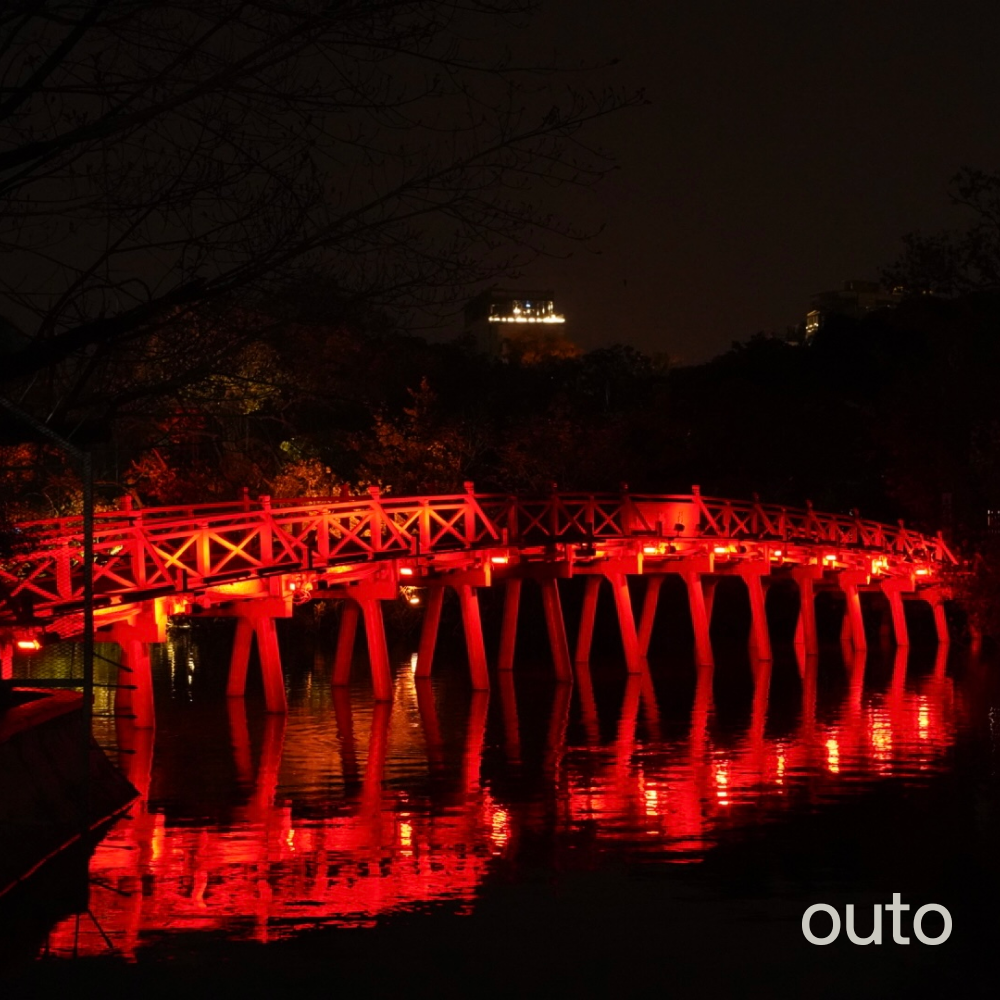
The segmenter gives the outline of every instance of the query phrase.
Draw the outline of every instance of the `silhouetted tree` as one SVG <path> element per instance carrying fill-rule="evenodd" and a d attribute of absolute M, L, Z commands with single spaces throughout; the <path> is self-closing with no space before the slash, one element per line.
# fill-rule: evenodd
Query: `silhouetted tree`
<path fill-rule="evenodd" d="M 189 318 L 210 303 L 240 304 L 250 316 L 274 290 L 294 281 L 321 280 L 346 301 L 432 303 L 493 271 L 515 246 L 537 249 L 546 235 L 580 235 L 534 203 L 533 182 L 589 183 L 606 171 L 608 160 L 580 144 L 580 130 L 588 121 L 637 101 L 618 92 L 574 90 L 546 69 L 523 65 L 502 45 L 524 28 L 533 4 L 519 0 L 360 0 L 275 3 L 265 0 L 13 0 L 0 8 L 0 249 L 7 261 L 0 274 L 0 313 L 20 335 L 4 338 L 3 381 L 32 380 L 48 412 L 80 405 L 94 386 L 130 375 L 138 384 L 137 347 L 168 326 L 176 338 L 172 380 L 199 378 L 209 362 L 245 345 L 245 336 L 231 342 L 214 327 L 195 343 Z"/>
<path fill-rule="evenodd" d="M 949 295 L 975 291 L 992 291 L 1000 289 L 1000 173 L 964 167 L 950 181 L 948 191 L 952 204 L 966 208 L 972 213 L 972 222 L 964 231 L 950 230 L 927 234 L 916 231 L 903 237 L 905 249 L 896 262 L 882 270 L 883 284 L 917 294 L 928 292 Z"/>

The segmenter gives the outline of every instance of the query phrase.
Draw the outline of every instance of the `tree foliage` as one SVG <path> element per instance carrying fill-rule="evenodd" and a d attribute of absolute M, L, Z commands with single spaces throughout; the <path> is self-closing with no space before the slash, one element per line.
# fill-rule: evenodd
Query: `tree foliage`
<path fill-rule="evenodd" d="M 904 251 L 897 261 L 882 271 L 883 284 L 913 293 L 959 294 L 977 291 L 1000 291 L 1000 173 L 964 167 L 951 180 L 947 189 L 952 204 L 966 209 L 971 215 L 971 222 L 965 230 L 946 230 L 928 234 L 917 231 L 903 237 Z"/>
<path fill-rule="evenodd" d="M 28 380 L 44 371 L 53 395 L 44 405 L 64 408 L 125 371 L 136 382 L 136 347 L 171 323 L 175 331 L 211 303 L 239 304 L 252 316 L 262 302 L 289 283 L 321 281 L 346 302 L 426 304 L 448 299 L 510 259 L 511 247 L 539 249 L 547 234 L 580 235 L 551 216 L 537 200 L 536 183 L 590 183 L 610 167 L 608 159 L 582 142 L 582 125 L 639 100 L 610 90 L 590 92 L 572 88 L 572 76 L 519 62 L 504 43 L 516 44 L 533 6 L 524 0 L 300 0 L 294 4 L 261 0 L 15 0 L 0 8 L 0 125 L 0 314 L 24 335 L 7 341 L 4 381 Z M 214 326 L 194 352 L 189 329 L 170 364 L 173 380 L 198 378 L 212 359 L 222 360 L 245 341 Z"/>

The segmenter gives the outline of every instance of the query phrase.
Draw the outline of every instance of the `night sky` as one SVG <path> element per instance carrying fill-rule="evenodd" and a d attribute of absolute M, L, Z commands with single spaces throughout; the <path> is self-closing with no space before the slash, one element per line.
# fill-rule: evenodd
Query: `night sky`
<path fill-rule="evenodd" d="M 606 226 L 589 251 L 577 248 L 570 259 L 535 261 L 519 281 L 522 287 L 553 287 L 576 341 L 586 348 L 619 341 L 690 362 L 706 359 L 760 330 L 781 332 L 804 318 L 812 294 L 854 278 L 878 278 L 878 268 L 897 257 L 904 232 L 961 226 L 966 215 L 948 205 L 946 182 L 963 164 L 991 171 L 1000 167 L 1000 64 L 994 49 L 1000 34 L 1000 5 L 983 2 L 863 2 L 857 0 L 667 3 L 651 0 L 614 4 L 592 0 L 547 0 L 531 31 L 541 51 L 555 49 L 566 63 L 617 56 L 622 61 L 608 75 L 592 77 L 644 88 L 650 105 L 599 123 L 591 137 L 615 152 L 621 168 L 589 197 L 556 196 L 562 211 Z"/>

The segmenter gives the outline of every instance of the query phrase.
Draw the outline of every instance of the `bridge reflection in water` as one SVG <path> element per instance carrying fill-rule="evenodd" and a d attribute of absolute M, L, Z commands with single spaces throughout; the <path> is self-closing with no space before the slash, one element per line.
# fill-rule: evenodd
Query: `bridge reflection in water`
<path fill-rule="evenodd" d="M 518 697 L 522 678 L 506 672 L 492 694 L 474 691 L 458 698 L 404 667 L 397 673 L 394 701 L 373 704 L 366 692 L 327 687 L 293 703 L 290 715 L 247 716 L 244 701 L 230 698 L 218 721 L 229 728 L 230 753 L 185 776 L 168 775 L 171 733 L 153 771 L 153 732 L 118 723 L 123 763 L 143 797 L 97 848 L 91 863 L 90 914 L 66 918 L 50 932 L 48 955 L 120 953 L 131 958 L 143 944 L 174 932 L 220 932 L 231 939 L 275 940 L 321 925 L 366 926 L 389 914 L 449 904 L 449 911 L 470 912 L 486 879 L 518 865 L 521 837 L 544 841 L 558 854 L 555 867 L 599 866 L 606 857 L 659 864 L 699 862 L 720 838 L 747 824 L 761 824 L 893 781 L 922 783 L 944 767 L 945 752 L 954 740 L 960 704 L 942 646 L 932 667 L 907 674 L 908 651 L 900 648 L 873 684 L 862 653 L 845 656 L 835 697 L 818 696 L 818 660 L 800 655 L 796 722 L 779 736 L 768 721 L 771 661 L 754 661 L 749 723 L 740 732 L 722 732 L 714 711 L 713 668 L 697 668 L 689 719 L 682 716 L 682 735 L 666 737 L 662 730 L 677 728 L 674 707 L 667 727 L 649 672 L 628 677 L 616 706 L 597 696 L 585 670 L 575 687 L 545 684 L 552 707 L 546 719 L 537 715 L 538 698 Z M 239 804 L 222 818 L 206 819 L 149 794 L 172 781 L 221 783 L 234 774 Z M 780 686 L 796 692 L 794 672 L 788 668 Z M 824 681 L 839 669 L 823 660 Z"/>

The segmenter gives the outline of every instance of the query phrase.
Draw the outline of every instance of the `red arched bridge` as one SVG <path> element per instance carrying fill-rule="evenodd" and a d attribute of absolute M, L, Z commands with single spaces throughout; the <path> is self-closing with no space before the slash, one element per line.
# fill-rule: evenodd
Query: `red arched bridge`
<path fill-rule="evenodd" d="M 445 587 L 454 589 L 460 604 L 473 688 L 489 687 L 477 590 L 503 584 L 505 599 L 497 667 L 512 669 L 522 581 L 539 583 L 556 676 L 570 681 L 573 662 L 588 662 L 600 583 L 607 580 L 614 598 L 628 671 L 642 672 L 665 575 L 677 574 L 686 586 L 699 664 L 713 662 L 709 631 L 716 583 L 728 574 L 743 579 L 750 599 L 752 647 L 760 659 L 772 658 L 764 600 L 767 585 L 786 578 L 797 585 L 801 600 L 795 641 L 809 653 L 817 650 L 814 592 L 833 589 L 845 597 L 843 638 L 860 651 L 866 646 L 860 593 L 877 590 L 887 598 L 897 645 L 908 645 L 903 598 L 925 599 L 933 609 L 939 642 L 949 639 L 942 601 L 948 597 L 946 573 L 957 561 L 942 539 L 850 516 L 706 497 L 696 488 L 689 495 L 597 495 L 558 493 L 536 498 L 477 494 L 470 483 L 463 494 L 402 498 L 382 496 L 374 487 L 366 497 L 270 500 L 135 510 L 130 506 L 95 516 L 92 572 L 97 637 L 119 643 L 130 683 L 119 687 L 117 705 L 134 713 L 138 726 L 153 725 L 149 643 L 163 641 L 169 616 L 196 613 L 237 618 L 228 693 L 243 694 L 251 644 L 256 634 L 268 710 L 285 711 L 285 693 L 274 621 L 311 598 L 343 600 L 332 682 L 347 682 L 358 621 L 364 621 L 375 699 L 390 700 L 392 687 L 381 603 L 405 595 L 425 608 L 416 666 L 418 677 L 430 673 Z M 0 563 L 0 634 L 4 675 L 10 677 L 13 649 L 34 645 L 48 634 L 70 639 L 82 632 L 85 567 L 81 518 L 22 524 L 23 550 Z M 571 656 L 557 581 L 576 576 L 586 577 L 582 615 Z M 635 617 L 627 577 L 647 578 L 639 617 Z"/>

